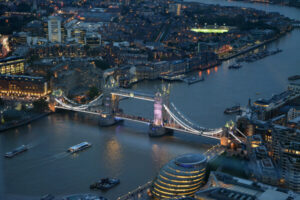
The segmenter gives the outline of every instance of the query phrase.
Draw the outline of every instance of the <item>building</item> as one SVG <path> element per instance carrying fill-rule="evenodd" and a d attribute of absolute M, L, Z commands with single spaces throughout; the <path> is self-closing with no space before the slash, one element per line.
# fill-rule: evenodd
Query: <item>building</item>
<path fill-rule="evenodd" d="M 278 185 L 279 179 L 277 171 L 270 158 L 264 158 L 260 160 L 257 160 L 257 169 L 258 173 L 256 176 L 259 181 L 265 183 L 272 185 Z"/>
<path fill-rule="evenodd" d="M 16 32 L 18 33 L 13 33 L 12 38 L 12 40 L 11 38 L 13 44 L 16 45 L 26 45 L 27 43 L 27 38 L 29 34 L 28 32 Z"/>
<path fill-rule="evenodd" d="M 8 57 L 4 59 L 0 59 L 0 74 L 23 74 L 25 70 L 25 59 L 21 57 L 17 57 L 13 56 L 12 57 Z"/>
<path fill-rule="evenodd" d="M 2 97 L 23 98 L 39 98 L 46 95 L 50 93 L 47 82 L 46 81 L 43 77 L 21 76 L 15 75 L 0 75 L 0 94 Z"/>
<path fill-rule="evenodd" d="M 300 116 L 300 106 L 292 106 L 294 107 L 290 108 L 287 114 L 287 120 L 289 121 L 294 119 Z"/>
<path fill-rule="evenodd" d="M 288 90 L 292 91 L 297 94 L 300 94 L 300 81 L 297 81 L 290 83 L 288 87 Z"/>
<path fill-rule="evenodd" d="M 279 166 L 281 170 L 281 177 L 283 180 L 285 185 L 290 189 L 296 192 L 300 192 L 300 130 L 285 127 L 277 125 L 274 125 L 272 132 L 272 156 L 273 158 Z"/>
<path fill-rule="evenodd" d="M 205 184 L 207 160 L 205 155 L 200 154 L 186 154 L 176 158 L 172 160 L 168 163 L 162 168 L 157 176 L 154 180 L 152 185 L 151 192 L 155 200 L 156 199 L 169 199 L 177 197 L 186 196 L 193 196 L 195 192 L 196 192 Z"/>
<path fill-rule="evenodd" d="M 176 14 L 178 16 L 182 15 L 181 14 L 181 9 L 182 5 L 179 3 L 171 3 L 173 4 L 169 4 L 169 12 L 172 13 Z"/>
<path fill-rule="evenodd" d="M 84 39 L 85 45 L 88 45 L 92 47 L 97 47 L 101 46 L 101 35 L 97 33 L 93 32 L 89 32 L 85 34 L 85 38 Z"/>
<path fill-rule="evenodd" d="M 239 178 L 220 172 L 211 172 L 210 176 L 209 181 L 211 180 L 213 186 L 208 187 L 201 190 L 195 193 L 194 198 L 197 200 L 271 200 L 269 199 L 276 200 L 300 200 L 300 195 L 287 190 L 267 185 L 261 183 Z"/>
<path fill-rule="evenodd" d="M 204 191 L 200 191 L 195 195 L 197 200 L 244 200 L 242 199 L 251 200 L 256 200 L 256 198 L 254 195 L 250 195 L 246 193 L 244 193 L 237 191 L 231 190 L 226 188 L 222 188 L 216 187 L 218 188 L 211 188 Z"/>
<path fill-rule="evenodd" d="M 48 36 L 49 41 L 54 43 L 56 42 L 61 43 L 62 41 L 62 28 L 61 24 L 62 22 L 60 17 L 54 16 L 50 16 L 48 20 Z"/>

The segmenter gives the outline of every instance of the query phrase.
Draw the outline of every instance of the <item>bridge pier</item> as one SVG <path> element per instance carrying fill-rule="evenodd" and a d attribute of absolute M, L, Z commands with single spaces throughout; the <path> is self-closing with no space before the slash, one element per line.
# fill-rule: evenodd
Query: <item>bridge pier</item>
<path fill-rule="evenodd" d="M 119 121 L 115 120 L 114 116 L 112 115 L 100 115 L 98 122 L 99 122 L 99 126 L 109 126 L 113 125 Z"/>
<path fill-rule="evenodd" d="M 166 128 L 162 126 L 157 126 L 152 123 L 149 125 L 149 129 L 148 133 L 150 137 L 158 137 L 168 134 L 172 134 L 173 132 L 173 130 Z"/>
<path fill-rule="evenodd" d="M 116 95 L 112 95 L 110 91 L 110 90 L 104 92 L 102 102 L 103 109 L 101 114 L 99 117 L 99 126 L 109 126 L 113 125 L 119 121 L 115 119 L 115 117 L 114 113 L 115 113 L 120 110 L 119 109 L 118 107 L 119 99 Z"/>

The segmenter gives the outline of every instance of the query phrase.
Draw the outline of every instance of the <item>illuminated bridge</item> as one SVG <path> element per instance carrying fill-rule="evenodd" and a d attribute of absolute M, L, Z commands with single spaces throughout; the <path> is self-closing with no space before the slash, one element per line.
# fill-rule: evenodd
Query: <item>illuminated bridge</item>
<path fill-rule="evenodd" d="M 131 90 L 116 88 L 104 90 L 104 93 L 89 103 L 82 105 L 71 100 L 62 94 L 59 96 L 53 96 L 54 108 L 58 109 L 62 109 L 91 114 L 99 116 L 100 125 L 105 126 L 110 126 L 121 120 L 126 120 L 146 124 L 150 126 L 149 133 L 150 136 L 159 136 L 174 131 L 178 131 L 196 135 L 208 137 L 216 139 L 220 139 L 223 134 L 223 128 L 211 129 L 200 126 L 190 120 L 171 102 L 169 102 L 169 95 L 166 93 L 162 93 L 158 92 L 154 95 Z M 133 98 L 141 100 L 154 102 L 154 115 L 153 119 L 149 119 L 139 116 L 130 115 L 123 112 L 119 107 L 119 101 L 124 98 Z"/>

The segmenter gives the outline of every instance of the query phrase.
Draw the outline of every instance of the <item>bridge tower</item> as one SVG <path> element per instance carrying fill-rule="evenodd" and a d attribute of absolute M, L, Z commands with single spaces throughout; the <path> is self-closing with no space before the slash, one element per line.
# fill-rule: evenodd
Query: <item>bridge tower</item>
<path fill-rule="evenodd" d="M 160 136 L 164 135 L 168 133 L 172 133 L 172 130 L 170 130 L 166 128 L 164 128 L 164 123 L 168 121 L 168 117 L 163 106 L 164 104 L 168 104 L 168 93 L 163 93 L 157 92 L 154 99 L 154 117 L 153 121 L 150 125 L 149 130 L 149 136 Z"/>
<path fill-rule="evenodd" d="M 110 89 L 109 91 L 104 91 L 103 95 L 102 104 L 103 109 L 102 110 L 99 120 L 99 125 L 102 126 L 109 126 L 115 124 L 116 122 L 114 114 L 117 111 L 118 107 L 118 98 L 110 93 Z"/>
<path fill-rule="evenodd" d="M 102 111 L 99 120 L 99 125 L 102 126 L 109 126 L 114 124 L 118 121 L 115 120 L 115 113 L 120 111 L 119 110 L 119 97 L 111 93 L 111 92 L 114 88 L 118 87 L 118 82 L 114 79 L 113 75 L 108 72 L 105 72 L 104 74 L 102 86 L 103 93 L 102 104 Z"/>

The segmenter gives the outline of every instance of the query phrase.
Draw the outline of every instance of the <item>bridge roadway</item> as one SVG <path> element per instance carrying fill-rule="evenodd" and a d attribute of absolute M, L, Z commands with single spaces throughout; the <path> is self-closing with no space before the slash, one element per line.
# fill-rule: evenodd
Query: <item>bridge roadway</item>
<path fill-rule="evenodd" d="M 138 116 L 129 115 L 121 113 L 116 113 L 115 116 L 116 119 L 120 119 L 132 121 L 142 123 L 149 125 L 152 123 L 152 120 L 148 119 Z"/>
<path fill-rule="evenodd" d="M 100 110 L 99 112 L 94 111 L 80 110 L 79 108 L 79 110 L 72 108 L 70 108 L 62 106 L 55 106 L 56 109 L 60 109 L 72 111 L 76 112 L 80 112 L 90 114 L 97 115 L 101 115 L 101 114 Z"/>
<path fill-rule="evenodd" d="M 165 104 L 162 104 L 162 108 L 166 113 L 168 119 L 167 121 L 164 117 L 164 121 L 159 127 L 173 130 L 192 134 L 217 139 L 219 139 L 222 134 L 222 129 L 209 129 L 199 126 L 195 123 L 185 117 L 176 107 L 172 102 L 170 107 Z M 99 100 L 104 96 L 101 95 L 89 103 L 84 105 L 80 105 L 64 96 L 61 96 L 64 98 L 55 98 L 56 103 L 59 105 L 54 106 L 58 109 L 62 109 L 90 114 L 97 115 L 106 118 L 103 114 L 102 109 L 96 109 L 96 105 L 100 105 Z M 155 95 L 147 94 L 131 90 L 119 89 L 111 89 L 110 94 L 123 97 L 124 98 L 133 98 L 155 102 Z M 116 113 L 112 112 L 111 115 L 117 120 L 125 120 L 132 121 L 149 125 L 153 125 L 153 120 L 144 118 L 140 116 L 129 115 L 122 113 Z M 160 111 L 163 112 L 163 110 Z"/>
<path fill-rule="evenodd" d="M 134 98 L 142 100 L 151 101 L 153 102 L 154 101 L 154 97 L 156 96 L 149 94 L 147 94 L 143 93 L 132 90 L 127 90 L 120 89 L 116 90 L 112 90 L 111 93 L 112 95 L 116 95 L 118 96 Z"/>
<path fill-rule="evenodd" d="M 180 126 L 173 124 L 164 124 L 163 127 L 169 129 L 173 130 L 187 133 L 200 136 L 203 136 L 215 139 L 220 139 L 218 136 L 219 133 L 217 132 L 214 134 L 210 134 L 210 132 L 209 131 L 205 132 L 200 131 L 196 132 L 184 129 Z M 115 113 L 115 119 L 119 120 L 119 119 L 136 122 L 145 124 L 150 125 L 152 122 L 152 120 L 148 119 L 138 116 L 129 115 L 121 113 Z M 95 115 L 101 116 L 101 112 L 91 111 L 83 110 L 79 110 L 66 107 L 62 106 L 55 106 L 55 108 L 60 109 L 68 110 L 78 112 L 90 114 Z"/>

